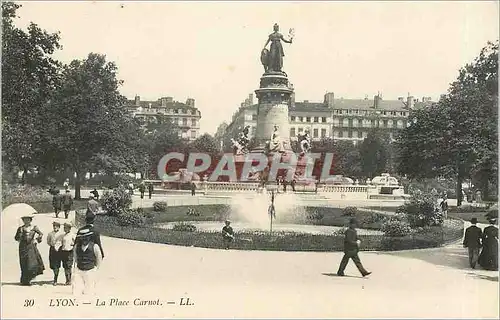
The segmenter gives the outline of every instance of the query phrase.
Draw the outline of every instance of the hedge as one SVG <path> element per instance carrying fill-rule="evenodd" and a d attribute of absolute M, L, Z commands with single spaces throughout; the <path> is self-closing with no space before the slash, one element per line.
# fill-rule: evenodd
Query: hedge
<path fill-rule="evenodd" d="M 117 225 L 116 217 L 104 216 L 98 216 L 94 226 L 100 231 L 102 235 L 119 238 L 163 244 L 211 248 L 223 248 L 221 232 L 190 231 L 177 231 L 146 225 L 137 227 Z M 236 232 L 236 241 L 231 244 L 232 249 L 247 250 L 303 251 L 343 251 L 344 236 L 340 234 L 322 235 L 276 232 L 270 236 L 267 231 L 260 232 Z M 388 237 L 377 235 L 360 235 L 361 243 L 360 250 L 370 250 L 389 251 L 424 248 L 437 247 L 449 241 L 453 241 L 462 237 L 463 231 L 463 225 L 459 220 L 457 224 L 453 223 L 449 226 L 426 228 L 415 234 L 403 237 Z"/>

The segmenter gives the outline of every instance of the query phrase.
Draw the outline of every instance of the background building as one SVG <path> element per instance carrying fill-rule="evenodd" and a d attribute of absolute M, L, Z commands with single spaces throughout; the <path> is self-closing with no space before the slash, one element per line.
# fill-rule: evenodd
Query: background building
<path fill-rule="evenodd" d="M 370 129 L 377 128 L 387 131 L 392 141 L 395 139 L 395 133 L 408 125 L 407 120 L 410 111 L 415 108 L 422 108 L 433 103 L 430 97 L 423 97 L 421 101 L 409 95 L 405 98 L 400 97 L 396 100 L 386 100 L 379 94 L 370 99 L 353 99 L 335 98 L 334 93 L 328 92 L 324 96 L 323 102 L 310 102 L 306 100 L 302 102 L 296 102 L 293 96 L 289 109 L 290 137 L 296 141 L 298 134 L 308 130 L 311 138 L 316 141 L 325 138 L 331 138 L 335 140 L 349 140 L 355 143 L 366 138 Z M 251 94 L 233 115 L 232 119 L 226 130 L 226 137 L 236 138 L 241 129 L 248 125 L 251 127 L 250 134 L 254 135 L 257 122 L 257 104 L 253 104 L 253 95 Z"/>
<path fill-rule="evenodd" d="M 163 97 L 155 101 L 141 101 L 140 96 L 136 96 L 134 100 L 128 100 L 127 108 L 133 115 L 133 116 L 142 120 L 144 125 L 151 123 L 158 122 L 159 117 L 166 119 L 179 127 L 179 136 L 184 139 L 193 140 L 199 137 L 201 113 L 195 106 L 195 100 L 191 98 L 188 98 L 185 103 L 174 101 L 172 97 Z"/>

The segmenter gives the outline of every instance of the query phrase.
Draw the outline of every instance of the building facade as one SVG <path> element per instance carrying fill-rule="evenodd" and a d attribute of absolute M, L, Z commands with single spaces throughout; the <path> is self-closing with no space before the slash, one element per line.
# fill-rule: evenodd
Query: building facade
<path fill-rule="evenodd" d="M 308 131 L 311 138 L 316 141 L 327 138 L 351 141 L 355 144 L 367 137 L 368 133 L 371 129 L 376 128 L 386 131 L 391 139 L 395 140 L 396 132 L 408 126 L 407 119 L 411 110 L 417 108 L 421 108 L 433 104 L 430 97 L 423 97 L 421 101 L 409 95 L 406 99 L 401 97 L 396 100 L 384 100 L 380 94 L 376 95 L 373 99 L 353 99 L 335 98 L 334 93 L 329 92 L 324 95 L 324 101 L 320 103 L 307 101 L 297 102 L 292 98 L 289 109 L 290 138 L 295 141 L 298 135 Z M 226 130 L 226 135 L 230 137 L 237 137 L 238 133 L 247 125 L 251 127 L 250 134 L 254 135 L 257 122 L 257 104 L 253 104 L 253 98 L 251 94 L 233 115 L 232 120 Z"/>
<path fill-rule="evenodd" d="M 136 96 L 133 101 L 128 99 L 127 108 L 132 115 L 142 121 L 144 125 L 151 123 L 158 122 L 159 117 L 166 119 L 179 127 L 178 135 L 183 139 L 190 140 L 194 140 L 199 137 L 201 113 L 195 106 L 195 100 L 191 98 L 188 98 L 185 103 L 174 101 L 172 97 L 163 97 L 155 101 L 141 101 L 140 96 Z"/>

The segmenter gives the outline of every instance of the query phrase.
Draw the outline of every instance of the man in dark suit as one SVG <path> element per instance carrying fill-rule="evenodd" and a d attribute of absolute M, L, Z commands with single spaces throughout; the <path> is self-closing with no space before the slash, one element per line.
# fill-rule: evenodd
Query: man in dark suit
<path fill-rule="evenodd" d="M 357 222 L 354 218 L 350 218 L 349 227 L 345 232 L 344 249 L 344 255 L 340 264 L 337 274 L 339 276 L 345 276 L 344 272 L 347 265 L 351 258 L 362 275 L 364 277 L 370 274 L 363 266 L 358 255 L 359 249 L 360 239 L 358 238 L 356 228 Z"/>
<path fill-rule="evenodd" d="M 463 244 L 464 248 L 468 248 L 469 260 L 470 265 L 472 269 L 475 269 L 476 264 L 478 261 L 480 249 L 482 245 L 481 242 L 482 234 L 482 230 L 476 226 L 477 222 L 477 218 L 472 218 L 470 222 L 473 224 L 466 229 Z"/>
<path fill-rule="evenodd" d="M 80 228 L 79 228 L 78 232 L 79 234 L 81 230 L 90 230 L 91 233 L 92 231 L 91 241 L 98 246 L 102 255 L 102 258 L 104 258 L 104 251 L 103 251 L 99 232 L 95 230 L 94 226 L 95 216 L 91 215 L 87 216 L 86 217 L 86 225 Z"/>

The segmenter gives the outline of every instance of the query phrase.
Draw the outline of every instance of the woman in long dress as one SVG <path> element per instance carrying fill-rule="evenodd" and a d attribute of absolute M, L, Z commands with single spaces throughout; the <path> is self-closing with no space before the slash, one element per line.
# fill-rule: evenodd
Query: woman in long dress
<path fill-rule="evenodd" d="M 20 278 L 21 285 L 29 286 L 34 278 L 39 275 L 43 274 L 44 268 L 43 260 L 37 247 L 37 242 L 39 243 L 42 241 L 43 233 L 39 230 L 37 226 L 31 224 L 33 219 L 32 215 L 22 217 L 23 225 L 16 230 L 15 240 L 19 242 L 19 259 L 21 271 L 21 280 Z"/>
<path fill-rule="evenodd" d="M 288 43 L 292 43 L 292 40 L 286 40 L 280 32 L 279 34 L 279 27 L 276 23 L 273 28 L 274 32 L 270 34 L 266 43 L 264 49 L 270 41 L 271 45 L 270 47 L 268 65 L 269 63 L 269 70 L 278 72 L 282 71 L 284 51 L 282 46 L 281 41 Z"/>
<path fill-rule="evenodd" d="M 498 269 L 498 229 L 496 226 L 496 219 L 490 219 L 490 226 L 486 227 L 483 231 L 482 243 L 483 245 L 481 253 L 479 259 L 479 263 L 484 269 L 488 270 L 497 271 Z"/>

